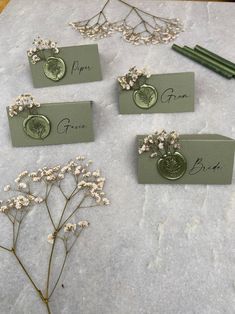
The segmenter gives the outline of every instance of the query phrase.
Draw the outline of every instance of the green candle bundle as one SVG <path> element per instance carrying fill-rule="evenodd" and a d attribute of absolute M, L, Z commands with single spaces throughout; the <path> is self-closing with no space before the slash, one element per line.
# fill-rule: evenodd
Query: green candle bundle
<path fill-rule="evenodd" d="M 235 77 L 235 64 L 209 51 L 204 48 L 197 45 L 194 49 L 191 48 L 186 46 L 182 47 L 179 46 L 174 44 L 172 47 L 172 49 L 187 57 L 196 62 L 199 63 L 204 66 L 228 79 Z"/>
<path fill-rule="evenodd" d="M 235 71 L 235 64 L 228 60 L 223 58 L 220 56 L 202 47 L 198 45 L 196 45 L 194 49 L 194 50 L 199 52 L 205 55 L 206 56 L 210 57 L 210 58 L 215 60 L 227 66 Z"/>

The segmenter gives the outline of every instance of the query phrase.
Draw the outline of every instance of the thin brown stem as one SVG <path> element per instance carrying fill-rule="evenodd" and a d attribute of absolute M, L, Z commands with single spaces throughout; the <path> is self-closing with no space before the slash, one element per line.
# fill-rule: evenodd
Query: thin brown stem
<path fill-rule="evenodd" d="M 128 6 L 133 9 L 135 9 L 135 11 L 138 10 L 138 11 L 143 13 L 149 16 L 154 17 L 160 19 L 160 17 L 156 16 L 141 9 L 135 6 L 131 5 L 128 3 L 122 0 L 117 0 L 124 4 Z M 166 18 L 165 20 L 167 20 Z"/>
<path fill-rule="evenodd" d="M 56 227 L 51 214 L 50 209 L 48 205 L 47 199 L 45 200 L 45 204 L 49 217 L 51 222 L 54 228 L 55 231 Z"/>
<path fill-rule="evenodd" d="M 52 183 L 48 189 L 48 185 L 46 189 L 45 204 L 46 208 L 51 222 L 54 228 L 55 230 L 56 228 L 56 227 L 51 214 L 50 209 L 48 205 L 48 198 L 50 194 L 51 190 L 53 186 L 53 185 Z"/>
<path fill-rule="evenodd" d="M 57 235 L 60 230 L 60 225 L 67 207 L 70 200 L 77 187 L 72 191 L 71 196 L 67 198 L 63 209 L 62 212 L 59 222 L 57 227 L 55 227 L 55 233 L 54 231 L 55 237 L 52 246 L 52 247 L 49 260 L 48 267 L 47 277 L 46 290 L 46 295 L 47 299 L 49 295 L 50 279 L 51 271 L 53 255 L 55 247 L 57 236 Z"/>
<path fill-rule="evenodd" d="M 65 220 L 60 226 L 59 224 L 58 232 L 60 231 L 67 222 L 76 212 L 80 207 L 81 203 L 82 204 L 86 197 L 86 195 L 85 195 L 74 210 Z M 61 224 L 61 221 L 60 222 Z"/>
<path fill-rule="evenodd" d="M 14 216 L 13 216 L 9 213 L 6 214 L 6 215 L 10 222 L 13 223 Z M 13 218 L 10 218 L 11 217 Z"/>
<path fill-rule="evenodd" d="M 44 300 L 44 298 L 41 291 L 37 286 L 27 270 L 26 269 L 21 260 L 16 253 L 14 249 L 11 250 L 11 251 L 15 257 L 21 267 L 28 278 L 35 289 L 40 296 L 41 299 Z"/>
<path fill-rule="evenodd" d="M 0 248 L 5 250 L 11 252 L 12 250 L 4 246 L 0 245 Z"/>
<path fill-rule="evenodd" d="M 67 252 L 69 253 L 71 251 L 75 244 L 78 238 L 81 234 L 83 230 L 82 228 L 76 235 L 76 237 L 72 244 L 71 245 Z"/>
<path fill-rule="evenodd" d="M 53 288 L 48 298 L 48 300 L 50 299 L 54 292 L 58 284 L 64 269 L 68 254 L 67 250 L 65 253 L 65 254 L 61 269 L 59 275 Z"/>
<path fill-rule="evenodd" d="M 98 204 L 93 204 L 95 205 L 85 206 L 80 206 L 79 209 L 88 208 L 97 207 L 101 205 Z"/>
<path fill-rule="evenodd" d="M 50 280 L 51 268 L 52 260 L 55 247 L 56 239 L 57 237 L 55 236 L 52 246 L 52 247 L 49 260 L 48 267 L 47 277 L 46 288 L 46 297 L 48 300 L 49 292 Z"/>
<path fill-rule="evenodd" d="M 46 306 L 48 314 L 51 314 L 51 309 L 50 311 L 49 303 L 48 302 L 44 303 L 46 304 Z"/>
<path fill-rule="evenodd" d="M 107 1 L 103 7 L 101 11 L 102 12 L 103 12 L 105 8 L 108 4 L 110 1 L 111 0 L 107 0 Z"/>
<path fill-rule="evenodd" d="M 75 193 L 75 192 L 77 188 L 77 185 L 75 188 L 67 199 L 65 203 L 65 205 L 62 212 L 58 225 L 56 229 L 57 232 L 59 232 L 61 228 L 60 227 L 61 222 L 63 218 L 65 212 L 68 204 L 69 202 L 77 193 Z"/>
<path fill-rule="evenodd" d="M 15 238 L 15 224 L 16 220 L 17 210 L 15 210 L 15 213 L 12 225 L 12 235 L 13 233 L 12 238 L 12 245 L 14 248 Z"/>
<path fill-rule="evenodd" d="M 21 215 L 20 220 L 18 224 L 17 230 L 15 238 L 15 241 L 13 245 L 13 248 L 16 250 L 17 243 L 19 235 L 21 224 L 23 220 L 26 215 L 25 213 L 23 216 L 21 211 Z"/>
<path fill-rule="evenodd" d="M 135 9 L 132 7 L 130 11 L 128 13 L 123 20 L 125 23 L 126 21 L 133 11 Z"/>
<path fill-rule="evenodd" d="M 83 229 L 81 229 L 80 232 L 77 233 L 76 236 L 75 240 L 74 240 L 69 249 L 67 249 L 67 244 L 65 244 L 65 254 L 61 269 L 59 275 L 53 288 L 48 298 L 48 300 L 50 299 L 54 292 L 58 284 L 63 272 L 67 259 L 68 256 L 75 244 L 77 240 L 81 233 L 82 233 Z"/>
<path fill-rule="evenodd" d="M 67 198 L 67 197 L 62 188 L 60 184 L 59 183 L 58 187 L 60 191 L 64 197 L 66 200 Z"/>

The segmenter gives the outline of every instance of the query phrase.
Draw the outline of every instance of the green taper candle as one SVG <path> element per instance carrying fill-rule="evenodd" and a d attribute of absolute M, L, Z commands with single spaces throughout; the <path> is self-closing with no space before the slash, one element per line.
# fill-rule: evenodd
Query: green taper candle
<path fill-rule="evenodd" d="M 235 70 L 234 70 L 223 64 L 222 64 L 219 62 L 199 52 L 198 52 L 187 46 L 185 46 L 182 48 L 188 51 L 189 51 L 195 55 L 196 55 L 202 59 L 207 62 L 210 62 L 222 69 L 223 69 L 230 73 L 234 76 L 235 76 Z"/>
<path fill-rule="evenodd" d="M 194 50 L 203 54 L 206 56 L 210 57 L 210 58 L 215 60 L 234 70 L 235 70 L 235 64 L 232 62 L 206 49 L 198 45 L 197 44 L 194 48 Z"/>
<path fill-rule="evenodd" d="M 228 79 L 230 79 L 234 76 L 229 72 L 211 62 L 203 60 L 202 58 L 183 48 L 175 44 L 173 44 L 172 49 L 185 56 L 191 59 L 192 60 L 197 62 L 205 66 L 206 67 Z"/>

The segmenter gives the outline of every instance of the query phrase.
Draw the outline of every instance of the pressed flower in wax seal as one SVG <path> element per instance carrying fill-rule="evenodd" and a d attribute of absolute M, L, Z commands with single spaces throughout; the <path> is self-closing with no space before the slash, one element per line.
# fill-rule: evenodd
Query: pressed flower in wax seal
<path fill-rule="evenodd" d="M 179 152 L 180 148 L 179 135 L 174 131 L 167 133 L 164 129 L 160 132 L 156 132 L 153 134 L 151 134 L 144 138 L 143 142 L 139 148 L 139 155 L 148 152 L 151 158 L 157 158 L 156 166 L 159 173 L 163 178 L 170 180 L 176 180 L 181 178 L 185 173 L 187 169 L 187 163 L 186 159 L 181 152 Z"/>
<path fill-rule="evenodd" d="M 30 94 L 22 94 L 17 97 L 13 104 L 8 108 L 8 115 L 12 118 L 20 114 L 22 115 L 26 114 L 26 118 L 23 121 L 23 128 L 26 135 L 34 139 L 42 140 L 46 138 L 50 134 L 51 128 L 51 123 L 49 119 L 44 115 L 38 113 L 38 109 L 41 105 L 35 101 L 34 97 Z"/>
<path fill-rule="evenodd" d="M 148 78 L 150 78 L 150 72 L 149 74 L 145 68 L 141 70 L 134 66 L 134 67 L 130 68 L 128 72 L 128 73 L 123 76 L 118 77 L 118 81 L 122 89 L 125 90 L 130 91 L 128 90 L 133 90 L 133 99 L 136 105 L 137 106 L 142 109 L 148 109 L 154 106 L 156 103 L 158 99 L 158 93 L 155 87 L 147 83 Z"/>
<path fill-rule="evenodd" d="M 35 47 L 29 49 L 27 53 L 29 58 L 31 59 L 32 64 L 35 64 L 41 61 L 43 61 L 43 69 L 45 76 L 51 80 L 56 81 L 57 81 L 61 80 L 64 76 L 66 72 L 66 66 L 64 60 L 60 57 L 56 56 L 59 52 L 59 48 L 57 47 L 57 43 L 48 39 L 43 39 L 39 37 L 36 39 L 34 39 L 33 43 Z M 48 55 L 49 52 L 49 57 Z"/>

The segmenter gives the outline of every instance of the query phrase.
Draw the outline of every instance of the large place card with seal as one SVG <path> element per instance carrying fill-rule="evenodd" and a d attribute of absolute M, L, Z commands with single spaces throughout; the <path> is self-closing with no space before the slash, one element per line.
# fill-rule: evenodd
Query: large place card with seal
<path fill-rule="evenodd" d="M 92 102 L 90 101 L 59 103 L 38 104 L 30 94 L 21 94 L 11 106 L 7 107 L 7 111 L 12 143 L 12 145 L 16 147 L 25 146 L 35 146 L 55 144 L 64 144 L 94 141 L 93 123 L 92 114 Z"/>
<path fill-rule="evenodd" d="M 120 114 L 130 114 L 153 113 L 166 113 L 189 112 L 194 112 L 194 96 L 195 92 L 194 81 L 194 73 L 192 72 L 161 74 L 149 74 L 145 69 L 140 70 L 135 67 L 132 67 L 127 74 L 118 78 L 119 86 L 119 110 Z"/>
<path fill-rule="evenodd" d="M 235 140 L 225 136 L 214 134 L 201 134 L 179 135 L 174 131 L 167 133 L 163 130 L 146 136 L 142 135 L 137 136 L 138 154 L 138 182 L 142 184 L 222 184 L 231 184 L 233 172 L 234 156 Z"/>
<path fill-rule="evenodd" d="M 102 76 L 99 55 L 97 44 L 86 45 L 67 47 L 62 47 L 58 48 L 56 42 L 49 40 L 45 40 L 40 38 L 35 39 L 33 43 L 35 46 L 27 51 L 34 87 L 38 88 L 69 84 L 73 84 L 80 83 L 97 81 L 102 80 Z"/>

